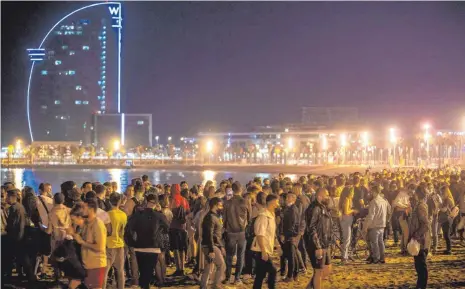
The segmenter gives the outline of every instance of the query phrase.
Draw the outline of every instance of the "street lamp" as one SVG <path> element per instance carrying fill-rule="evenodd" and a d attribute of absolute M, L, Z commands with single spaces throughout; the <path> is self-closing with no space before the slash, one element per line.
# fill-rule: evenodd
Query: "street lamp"
<path fill-rule="evenodd" d="M 424 139 L 426 146 L 426 155 L 427 161 L 428 163 L 430 158 L 429 149 L 429 140 L 431 136 L 429 132 L 429 130 L 431 127 L 429 123 L 425 123 L 423 126 L 424 131 Z"/>
<path fill-rule="evenodd" d="M 397 142 L 396 129 L 393 127 L 392 126 L 389 130 L 389 138 L 391 145 L 392 143 L 393 149 L 393 155 L 392 153 L 393 159 L 393 165 L 395 165 L 396 161 L 396 146 Z"/>
<path fill-rule="evenodd" d="M 159 136 L 157 136 L 159 135 L 155 136 L 155 140 L 156 140 L 158 146 Z"/>
<path fill-rule="evenodd" d="M 171 142 L 172 138 L 170 135 L 168 138 L 168 142 Z"/>
<path fill-rule="evenodd" d="M 120 150 L 120 147 L 121 145 L 119 140 L 114 140 L 113 144 L 113 148 L 115 152 Z"/>
<path fill-rule="evenodd" d="M 206 150 L 208 154 L 208 160 L 210 164 L 210 162 L 211 154 L 213 150 L 213 142 L 212 140 L 208 140 L 206 143 Z"/>
<path fill-rule="evenodd" d="M 21 151 L 22 145 L 22 141 L 23 140 L 19 139 L 16 141 L 15 148 L 17 153 L 19 154 Z"/>
<path fill-rule="evenodd" d="M 362 145 L 364 149 L 364 152 L 367 163 L 368 163 L 368 154 L 369 138 L 368 132 L 364 131 L 366 132 L 362 132 L 361 139 L 362 137 Z"/>

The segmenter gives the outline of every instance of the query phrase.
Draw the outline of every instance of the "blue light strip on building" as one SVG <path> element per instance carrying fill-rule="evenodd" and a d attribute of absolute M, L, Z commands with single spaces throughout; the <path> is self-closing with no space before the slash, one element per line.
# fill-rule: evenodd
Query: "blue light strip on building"
<path fill-rule="evenodd" d="M 121 125 L 121 145 L 123 145 L 124 147 L 125 139 L 125 114 L 123 113 L 120 115 L 122 116 Z"/>
<path fill-rule="evenodd" d="M 60 23 L 70 16 L 80 11 L 93 7 L 101 5 L 118 5 L 119 7 L 120 18 L 121 18 L 121 3 L 117 2 L 102 2 L 100 3 L 96 3 L 82 7 L 73 11 L 62 18 L 49 30 L 41 42 L 38 49 L 27 49 L 27 51 L 36 51 L 41 52 L 46 50 L 42 47 L 47 38 Z M 32 128 L 30 118 L 30 88 L 32 76 L 33 71 L 35 62 L 33 61 L 31 68 L 28 82 L 27 95 L 27 114 L 29 130 L 32 142 L 33 140 Z M 119 27 L 119 31 L 118 60 L 118 114 L 120 111 L 120 95 L 121 71 L 120 73 L 121 67 L 121 31 L 122 27 Z M 122 19 L 120 19 L 120 26 L 121 24 Z"/>
<path fill-rule="evenodd" d="M 118 37 L 118 113 L 122 112 L 121 111 L 121 51 L 122 31 L 122 11 L 121 2 L 119 5 L 119 18 L 120 16 L 119 23 L 119 27 L 118 32 L 119 30 Z M 123 143 L 124 145 L 124 140 Z"/>

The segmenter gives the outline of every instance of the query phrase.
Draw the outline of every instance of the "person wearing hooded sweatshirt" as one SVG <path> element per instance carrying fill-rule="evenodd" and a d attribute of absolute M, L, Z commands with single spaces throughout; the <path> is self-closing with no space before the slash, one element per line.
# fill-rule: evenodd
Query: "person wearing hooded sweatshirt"
<path fill-rule="evenodd" d="M 49 215 L 47 233 L 51 235 L 51 251 L 52 253 L 64 242 L 67 232 L 66 234 L 67 229 L 71 226 L 70 209 L 64 205 L 65 198 L 62 193 L 56 193 L 53 198 L 54 202 L 54 205 L 50 211 Z M 55 277 L 58 281 L 59 274 L 57 266 L 55 266 Z"/>
<path fill-rule="evenodd" d="M 181 194 L 180 185 L 178 184 L 173 184 L 171 187 L 171 209 L 173 213 L 173 219 L 170 225 L 169 237 L 170 239 L 170 248 L 174 251 L 176 267 L 176 270 L 173 276 L 184 276 L 184 266 L 185 256 L 187 249 L 188 244 L 187 243 L 186 218 L 189 213 L 190 208 L 188 202 Z"/>

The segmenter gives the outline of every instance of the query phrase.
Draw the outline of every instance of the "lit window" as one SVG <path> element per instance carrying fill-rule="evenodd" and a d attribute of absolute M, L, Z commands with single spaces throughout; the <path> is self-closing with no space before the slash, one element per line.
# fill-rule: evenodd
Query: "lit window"
<path fill-rule="evenodd" d="M 55 31 L 55 34 L 58 35 L 62 35 L 63 34 L 62 31 Z"/>
<path fill-rule="evenodd" d="M 80 24 L 85 25 L 87 25 L 91 22 L 87 19 L 81 19 L 80 22 Z"/>
<path fill-rule="evenodd" d="M 61 60 L 55 60 L 55 65 L 61 65 L 62 64 Z"/>
<path fill-rule="evenodd" d="M 107 40 L 106 39 L 106 36 L 103 36 L 103 40 Z M 104 41 L 104 45 L 106 42 Z"/>
<path fill-rule="evenodd" d="M 82 30 L 82 26 L 77 26 L 77 30 Z"/>
<path fill-rule="evenodd" d="M 50 130 L 48 130 L 46 131 L 47 135 L 50 134 Z"/>
<path fill-rule="evenodd" d="M 103 87 L 102 85 L 102 89 L 105 90 L 106 88 L 105 84 Z"/>
<path fill-rule="evenodd" d="M 47 109 L 47 105 L 42 105 L 41 108 L 43 109 Z"/>
<path fill-rule="evenodd" d="M 42 70 L 41 73 L 41 75 L 47 75 L 48 74 L 47 70 Z"/>
<path fill-rule="evenodd" d="M 99 111 L 97 111 L 98 114 L 102 114 L 101 113 L 100 109 Z"/>
<path fill-rule="evenodd" d="M 105 105 L 107 103 L 105 101 L 101 101 L 101 105 Z"/>
<path fill-rule="evenodd" d="M 75 55 L 75 51 L 71 51 L 70 50 L 69 55 Z"/>
<path fill-rule="evenodd" d="M 105 108 L 105 106 L 101 106 L 101 109 L 104 110 Z"/>
<path fill-rule="evenodd" d="M 83 103 L 82 101 L 83 105 L 88 105 L 89 103 L 89 101 L 83 101 Z"/>
<path fill-rule="evenodd" d="M 104 69 L 101 73 L 101 75 L 105 75 L 106 71 Z"/>
<path fill-rule="evenodd" d="M 104 46 L 106 43 L 106 41 L 103 41 Z"/>
<path fill-rule="evenodd" d="M 58 117 L 60 116 L 55 116 L 56 119 L 60 118 Z"/>
<path fill-rule="evenodd" d="M 82 90 L 82 86 L 80 85 L 78 85 L 74 88 L 77 90 Z"/>
<path fill-rule="evenodd" d="M 101 60 L 106 60 L 104 59 L 106 58 L 104 54 L 102 57 L 101 55 Z"/>
<path fill-rule="evenodd" d="M 83 34 L 82 31 L 78 31 L 77 30 L 76 35 L 82 35 Z"/>
<path fill-rule="evenodd" d="M 74 29 L 75 28 L 73 24 L 71 27 L 70 25 L 70 29 Z"/>
<path fill-rule="evenodd" d="M 106 53 L 106 51 L 102 51 L 102 55 L 105 55 Z"/>
<path fill-rule="evenodd" d="M 98 96 L 98 100 L 104 100 L 105 98 L 105 96 Z"/>
<path fill-rule="evenodd" d="M 102 46 L 102 49 L 106 49 L 106 46 Z"/>
<path fill-rule="evenodd" d="M 103 29 L 106 29 L 106 26 L 103 26 Z"/>
<path fill-rule="evenodd" d="M 106 66 L 101 66 L 101 69 L 104 70 L 106 69 Z"/>
<path fill-rule="evenodd" d="M 144 123 L 144 121 L 140 120 L 138 122 L 137 120 L 137 125 L 143 125 Z"/>
<path fill-rule="evenodd" d="M 102 76 L 102 79 L 105 79 L 105 76 Z"/>
<path fill-rule="evenodd" d="M 75 75 L 75 71 L 74 70 L 70 70 L 68 71 L 69 75 Z"/>
<path fill-rule="evenodd" d="M 63 116 L 61 116 L 61 119 L 64 120 L 66 118 Z"/>
<path fill-rule="evenodd" d="M 75 103 L 77 105 L 81 105 L 82 103 L 82 101 L 80 100 L 76 100 Z"/>
<path fill-rule="evenodd" d="M 102 81 L 102 84 L 105 85 L 106 81 Z"/>
<path fill-rule="evenodd" d="M 102 64 L 105 65 L 106 63 L 106 61 L 103 61 Z"/>
<path fill-rule="evenodd" d="M 106 31 L 103 31 L 103 35 L 106 35 Z"/>
<path fill-rule="evenodd" d="M 61 104 L 61 101 L 60 100 L 56 100 L 54 101 L 55 105 L 57 105 Z"/>
<path fill-rule="evenodd" d="M 68 49 L 68 46 L 67 45 L 63 45 L 62 48 L 64 50 Z"/>
<path fill-rule="evenodd" d="M 82 49 L 85 50 L 89 50 L 89 46 L 83 46 Z"/>

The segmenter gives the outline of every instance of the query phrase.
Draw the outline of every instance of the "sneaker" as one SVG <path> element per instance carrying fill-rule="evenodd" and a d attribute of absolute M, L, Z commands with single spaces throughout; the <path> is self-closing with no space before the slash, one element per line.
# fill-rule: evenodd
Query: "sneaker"
<path fill-rule="evenodd" d="M 292 280 L 294 279 L 287 277 L 281 281 L 285 283 L 290 283 L 294 281 Z"/>
<path fill-rule="evenodd" d="M 241 279 L 235 279 L 234 283 L 232 284 L 236 286 L 243 285 L 243 283 Z"/>
<path fill-rule="evenodd" d="M 244 280 L 247 280 L 252 279 L 252 278 L 251 274 L 244 274 L 243 277 Z"/>

